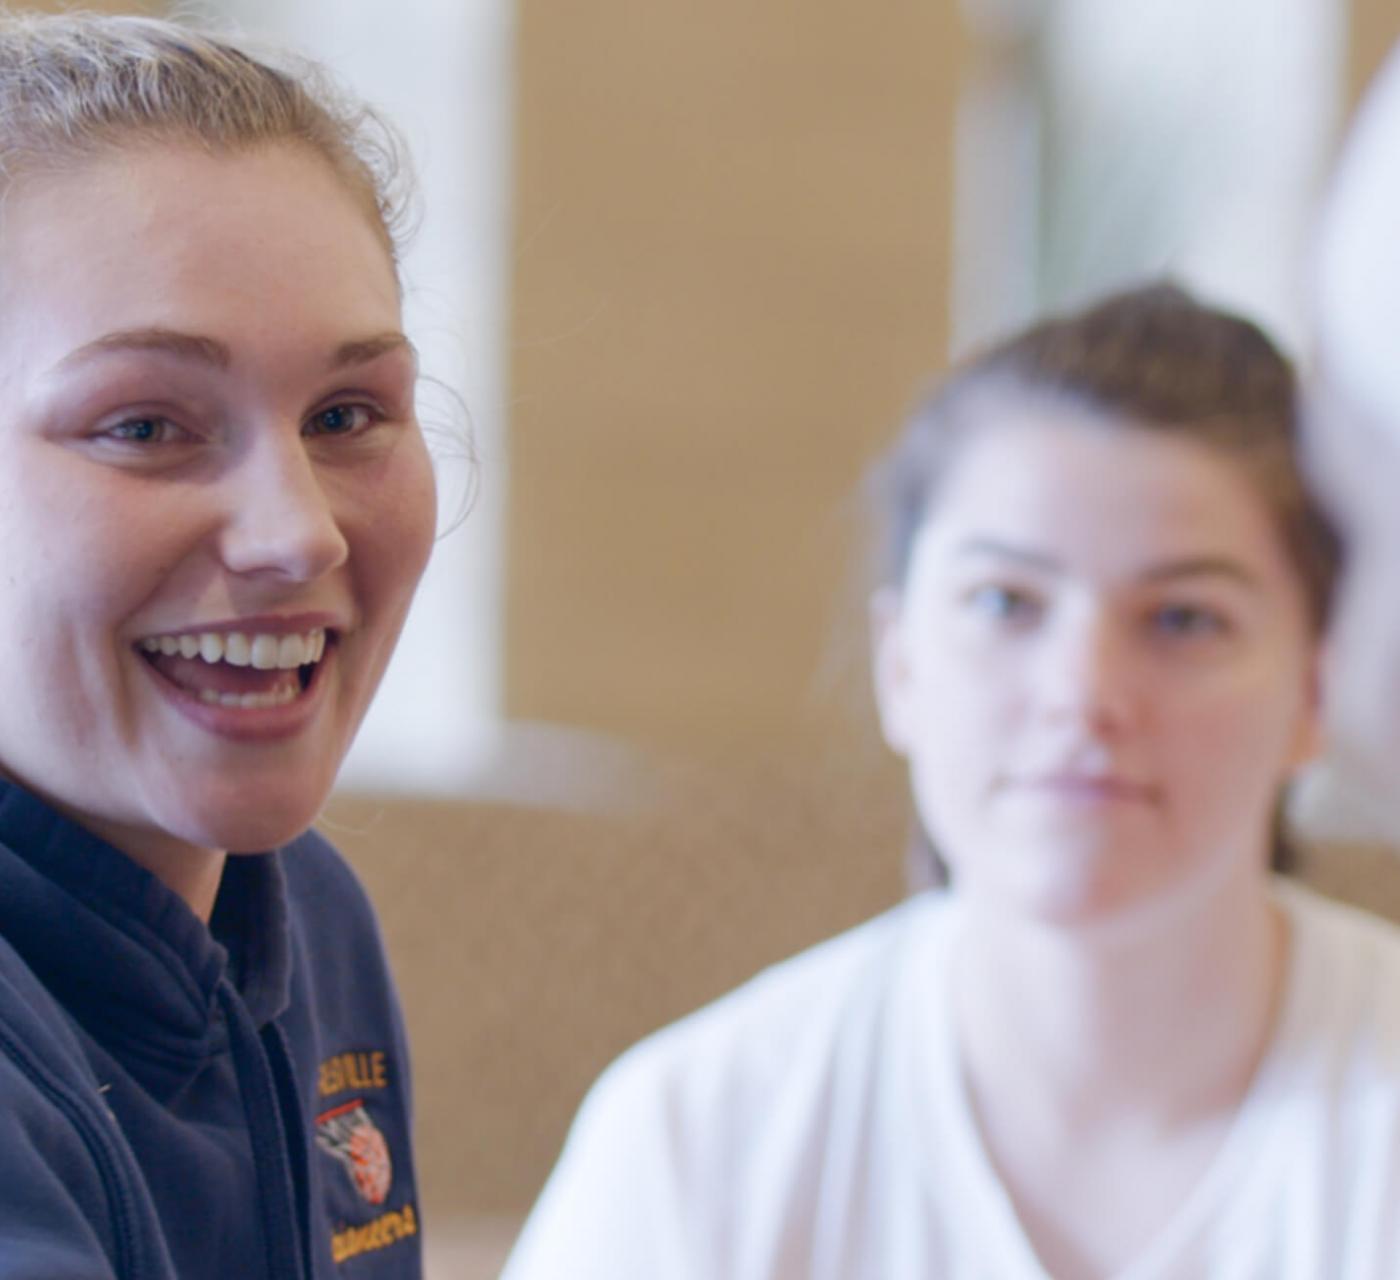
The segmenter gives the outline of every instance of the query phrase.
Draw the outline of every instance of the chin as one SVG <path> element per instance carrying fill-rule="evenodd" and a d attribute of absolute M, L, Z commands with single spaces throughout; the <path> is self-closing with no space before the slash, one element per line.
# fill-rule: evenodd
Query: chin
<path fill-rule="evenodd" d="M 1080 929 L 1110 920 L 1126 905 L 1107 892 L 1090 887 L 1060 884 L 1040 887 L 1018 886 L 1013 899 L 1007 894 L 1008 904 L 1015 913 L 1038 924 L 1059 929 Z"/>
<path fill-rule="evenodd" d="M 178 838 L 198 847 L 222 850 L 233 854 L 267 852 L 286 844 L 305 832 L 316 821 L 321 806 L 298 805 L 259 809 L 256 813 L 242 812 L 221 814 L 205 813 L 194 815 L 170 832 Z"/>
<path fill-rule="evenodd" d="M 1023 851 L 1019 863 L 993 890 L 1011 913 L 1050 928 L 1071 930 L 1092 929 L 1135 917 L 1157 898 L 1160 887 L 1146 884 L 1138 877 L 1126 875 L 1125 859 L 1099 850 L 1071 849 Z"/>
<path fill-rule="evenodd" d="M 261 786 L 246 785 L 195 800 L 192 805 L 187 796 L 180 812 L 170 814 L 170 820 L 162 824 L 171 835 L 198 847 L 241 853 L 264 852 L 282 846 L 306 831 L 317 819 L 329 795 L 331 779 L 323 786 L 308 785 L 305 779 L 291 780 L 293 785 Z"/>

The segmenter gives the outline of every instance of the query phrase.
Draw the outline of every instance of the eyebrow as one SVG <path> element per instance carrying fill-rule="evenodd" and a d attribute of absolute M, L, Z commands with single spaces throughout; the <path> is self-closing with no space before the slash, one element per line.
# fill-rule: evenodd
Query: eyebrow
<path fill-rule="evenodd" d="M 962 556 L 986 556 L 1013 561 L 1026 566 L 1048 572 L 1060 572 L 1063 567 L 1060 561 L 1049 554 L 1017 546 L 988 536 L 976 536 L 964 540 L 954 548 L 955 554 Z"/>
<path fill-rule="evenodd" d="M 1261 586 L 1256 576 L 1234 559 L 1217 555 L 1199 555 L 1165 562 L 1154 566 L 1139 575 L 1139 581 L 1154 583 L 1197 577 L 1223 577 L 1251 589 Z M 1063 562 L 1048 553 L 1007 543 L 993 537 L 977 536 L 965 540 L 954 548 L 957 555 L 988 556 L 1011 561 L 1042 572 L 1059 573 L 1064 571 Z"/>
<path fill-rule="evenodd" d="M 1257 589 L 1260 585 L 1258 578 L 1235 560 L 1222 556 L 1203 555 L 1170 562 L 1153 568 L 1142 575 L 1143 581 L 1158 582 L 1200 576 L 1224 577 L 1248 588 Z"/>
<path fill-rule="evenodd" d="M 416 360 L 417 353 L 413 345 L 403 333 L 396 331 L 387 332 L 365 339 L 348 341 L 337 348 L 331 360 L 331 369 L 338 369 L 367 363 L 381 356 L 397 350 L 405 350 Z"/>
<path fill-rule="evenodd" d="M 216 339 L 159 327 L 147 327 L 108 333 L 79 347 L 62 358 L 54 368 L 60 369 L 113 352 L 155 352 L 225 370 L 233 363 L 230 347 Z M 413 345 L 402 332 L 387 331 L 368 338 L 348 341 L 335 348 L 327 367 L 333 370 L 364 364 L 390 352 L 402 349 L 416 355 Z"/>

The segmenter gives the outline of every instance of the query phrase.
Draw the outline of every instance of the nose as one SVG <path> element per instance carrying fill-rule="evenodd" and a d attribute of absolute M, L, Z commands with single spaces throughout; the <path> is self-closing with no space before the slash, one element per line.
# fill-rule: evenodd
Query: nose
<path fill-rule="evenodd" d="M 1119 623 L 1106 611 L 1086 609 L 1078 615 L 1062 618 L 1046 639 L 1041 655 L 1038 692 L 1042 713 L 1049 719 L 1075 724 L 1100 736 L 1112 735 L 1131 722 L 1138 700 L 1138 682 L 1130 641 Z"/>
<path fill-rule="evenodd" d="M 292 582 L 311 582 L 345 562 L 349 547 L 336 515 L 330 491 L 298 432 L 267 431 L 252 442 L 228 473 L 220 541 L 220 556 L 228 570 L 241 576 L 264 575 Z"/>

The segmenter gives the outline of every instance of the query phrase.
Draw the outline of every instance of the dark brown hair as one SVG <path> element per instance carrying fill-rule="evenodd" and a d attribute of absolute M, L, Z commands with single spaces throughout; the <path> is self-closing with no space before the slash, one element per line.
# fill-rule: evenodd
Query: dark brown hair
<path fill-rule="evenodd" d="M 1096 416 L 1107 427 L 1168 433 L 1204 444 L 1234 461 L 1263 498 L 1302 585 L 1311 625 L 1320 633 L 1328 618 L 1341 554 L 1336 534 L 1308 491 L 1298 466 L 1298 387 L 1292 364 L 1258 327 L 1243 318 L 1203 304 L 1174 284 L 1158 283 L 1116 294 L 1082 311 L 1044 320 L 960 363 L 911 413 L 901 434 L 872 472 L 872 496 L 881 526 L 875 576 L 880 585 L 900 586 L 907 572 L 912 547 L 952 463 L 970 436 L 1000 420 L 1007 403 L 1076 407 Z M 1275 825 L 1272 866 L 1280 872 L 1297 863 L 1280 816 Z M 930 848 L 936 867 L 932 879 L 940 883 L 947 875 Z"/>

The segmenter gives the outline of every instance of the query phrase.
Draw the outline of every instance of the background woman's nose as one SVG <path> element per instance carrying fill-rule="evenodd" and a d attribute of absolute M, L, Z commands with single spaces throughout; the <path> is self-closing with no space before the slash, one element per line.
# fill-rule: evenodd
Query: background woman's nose
<path fill-rule="evenodd" d="M 1038 692 L 1044 712 L 1051 717 L 1077 720 L 1100 731 L 1120 726 L 1130 717 L 1137 695 L 1135 666 L 1129 640 L 1111 614 L 1088 609 L 1081 615 L 1062 619 L 1047 637 L 1041 657 Z"/>
<path fill-rule="evenodd" d="M 226 480 L 225 513 L 220 546 L 222 562 L 232 572 L 242 575 L 265 574 L 295 581 L 312 581 L 344 563 L 349 547 L 340 526 L 325 481 L 299 435 L 292 440 L 260 438 L 230 471 Z"/>

